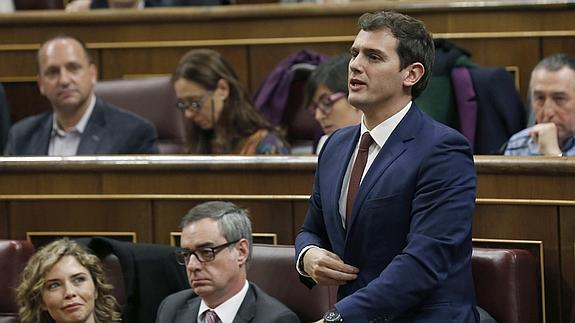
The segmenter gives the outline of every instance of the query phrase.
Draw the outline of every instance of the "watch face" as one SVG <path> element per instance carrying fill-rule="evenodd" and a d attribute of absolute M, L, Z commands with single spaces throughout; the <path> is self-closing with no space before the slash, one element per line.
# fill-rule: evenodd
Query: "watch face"
<path fill-rule="evenodd" d="M 324 317 L 324 321 L 329 322 L 339 322 L 341 321 L 341 317 L 339 313 L 337 311 L 331 310 L 327 312 Z"/>

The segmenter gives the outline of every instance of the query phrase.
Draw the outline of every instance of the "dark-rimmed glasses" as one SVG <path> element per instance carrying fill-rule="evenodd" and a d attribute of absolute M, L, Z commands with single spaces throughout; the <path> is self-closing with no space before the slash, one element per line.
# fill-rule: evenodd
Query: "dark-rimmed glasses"
<path fill-rule="evenodd" d="M 193 112 L 197 112 L 201 110 L 203 101 L 210 95 L 213 93 L 211 92 L 206 92 L 200 99 L 184 98 L 178 98 L 176 104 L 176 108 L 181 111 L 184 112 L 190 108 Z"/>
<path fill-rule="evenodd" d="M 214 260 L 217 253 L 218 253 L 225 248 L 236 243 L 241 240 L 240 239 L 229 242 L 213 247 L 206 247 L 200 248 L 196 250 L 183 249 L 176 252 L 176 257 L 178 264 L 186 266 L 189 262 L 192 255 L 196 256 L 197 260 L 202 263 L 206 262 L 210 262 Z"/>
<path fill-rule="evenodd" d="M 346 96 L 347 94 L 343 92 L 337 92 L 330 95 L 324 95 L 320 97 L 318 102 L 314 101 L 310 102 L 309 106 L 307 108 L 308 112 L 314 115 L 318 107 L 322 113 L 326 115 L 330 114 L 333 108 L 333 105 L 339 100 Z"/>

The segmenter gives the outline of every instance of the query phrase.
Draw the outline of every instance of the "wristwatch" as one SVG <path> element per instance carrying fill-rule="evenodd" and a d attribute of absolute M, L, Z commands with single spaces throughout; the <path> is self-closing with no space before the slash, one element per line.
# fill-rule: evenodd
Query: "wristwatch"
<path fill-rule="evenodd" d="M 329 323 L 344 323 L 344 321 L 337 309 L 333 308 L 326 312 L 323 318 L 324 322 Z"/>

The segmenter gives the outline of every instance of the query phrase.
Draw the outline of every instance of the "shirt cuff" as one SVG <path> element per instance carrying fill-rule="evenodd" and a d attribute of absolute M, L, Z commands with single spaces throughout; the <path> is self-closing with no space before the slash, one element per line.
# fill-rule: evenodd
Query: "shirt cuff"
<path fill-rule="evenodd" d="M 296 269 L 298 273 L 302 276 L 311 278 L 305 271 L 303 267 L 303 260 L 302 258 L 303 256 L 309 249 L 314 248 L 320 248 L 317 246 L 313 245 L 309 245 L 305 247 L 304 247 L 300 253 L 297 258 L 296 265 Z"/>

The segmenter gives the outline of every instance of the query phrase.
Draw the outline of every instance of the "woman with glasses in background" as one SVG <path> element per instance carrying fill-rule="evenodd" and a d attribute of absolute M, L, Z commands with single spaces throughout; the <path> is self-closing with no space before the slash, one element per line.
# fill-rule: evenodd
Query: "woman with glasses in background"
<path fill-rule="evenodd" d="M 289 147 L 278 131 L 256 111 L 247 93 L 241 84 L 233 68 L 218 52 L 208 49 L 193 49 L 182 57 L 172 78 L 178 101 L 177 108 L 183 111 L 185 117 L 189 121 L 186 153 L 197 154 L 227 154 L 250 155 L 268 155 L 289 154 Z"/>
<path fill-rule="evenodd" d="M 306 105 L 309 111 L 315 118 L 321 126 L 325 134 L 320 138 L 315 152 L 319 153 L 327 137 L 337 129 L 358 124 L 361 120 L 362 112 L 356 109 L 349 104 L 347 99 L 348 95 L 348 65 L 351 57 L 348 53 L 338 55 L 319 65 L 310 76 L 307 82 L 306 89 Z"/>

